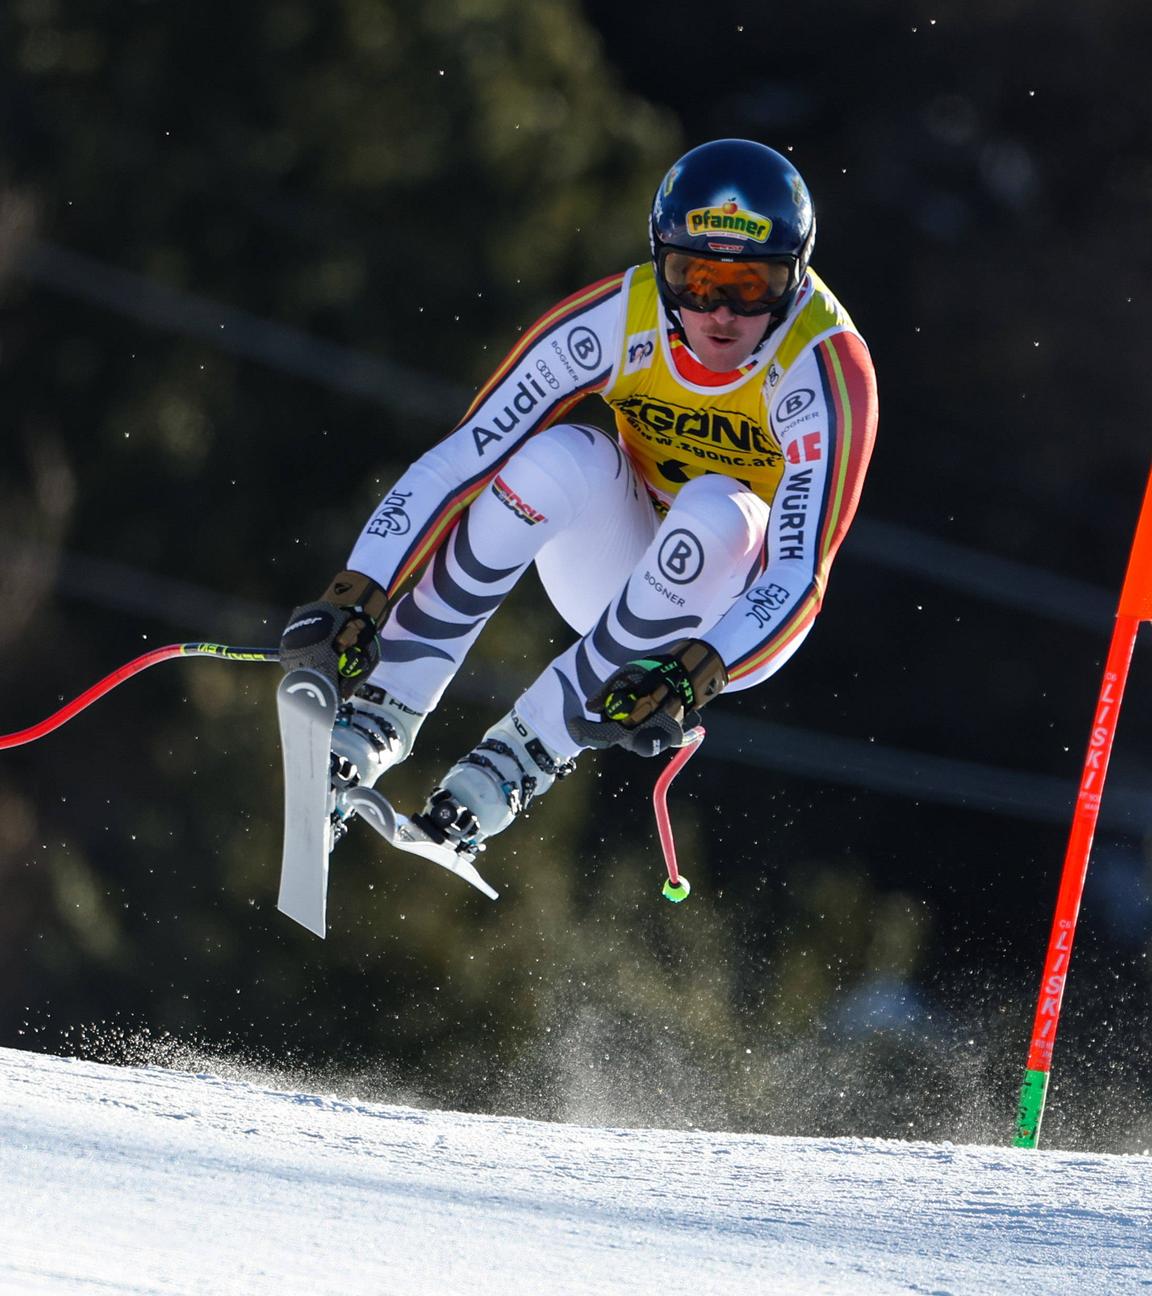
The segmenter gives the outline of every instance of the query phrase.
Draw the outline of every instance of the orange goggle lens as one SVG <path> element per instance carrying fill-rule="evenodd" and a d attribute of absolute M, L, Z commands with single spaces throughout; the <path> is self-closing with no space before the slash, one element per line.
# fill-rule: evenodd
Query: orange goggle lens
<path fill-rule="evenodd" d="M 660 266 L 665 286 L 678 305 L 690 310 L 708 312 L 724 304 L 738 314 L 752 315 L 768 312 L 792 287 L 795 259 L 769 260 L 746 259 L 736 260 L 715 259 L 681 251 L 667 250 L 661 256 Z"/>

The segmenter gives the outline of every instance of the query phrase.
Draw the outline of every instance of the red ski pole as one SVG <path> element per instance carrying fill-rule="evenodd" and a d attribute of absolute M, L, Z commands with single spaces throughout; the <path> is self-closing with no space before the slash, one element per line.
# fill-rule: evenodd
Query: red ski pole
<path fill-rule="evenodd" d="M 131 677 L 154 665 L 181 656 L 208 656 L 243 662 L 274 662 L 279 660 L 279 651 L 275 649 L 240 647 L 207 643 L 185 643 L 159 648 L 132 660 L 106 676 L 70 702 L 42 721 L 25 729 L 0 736 L 0 750 L 25 744 L 42 738 L 60 727 L 94 702 Z"/>
<path fill-rule="evenodd" d="M 1079 787 L 1036 1010 L 1025 1076 L 1020 1092 L 1014 1147 L 1037 1147 L 1049 1079 L 1055 1039 L 1081 901 L 1111 751 L 1137 633 L 1141 622 L 1152 618 L 1152 478 L 1150 474 L 1130 556 Z"/>
<path fill-rule="evenodd" d="M 663 895 L 670 900 L 677 903 L 685 899 L 690 893 L 690 882 L 678 872 L 675 847 L 667 803 L 667 794 L 669 786 L 680 770 L 697 749 L 705 736 L 705 730 L 698 726 L 686 732 L 685 741 L 657 780 L 653 793 L 653 804 L 669 879 L 663 885 Z"/>

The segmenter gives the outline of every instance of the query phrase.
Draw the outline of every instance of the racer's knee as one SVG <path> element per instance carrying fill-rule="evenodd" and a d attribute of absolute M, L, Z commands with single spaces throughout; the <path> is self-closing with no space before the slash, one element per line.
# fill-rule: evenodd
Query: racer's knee
<path fill-rule="evenodd" d="M 615 463 L 614 443 L 606 434 L 596 428 L 573 424 L 557 424 L 536 434 L 514 453 L 505 466 L 504 475 L 522 468 L 530 468 L 563 481 L 570 480 L 573 474 L 583 477 L 603 464 Z"/>
<path fill-rule="evenodd" d="M 623 471 L 622 455 L 614 441 L 599 429 L 573 424 L 558 424 L 544 430 L 532 437 L 509 458 L 497 480 L 505 485 L 518 503 L 542 518 L 579 515 L 585 503 Z"/>
<path fill-rule="evenodd" d="M 736 554 L 749 554 L 763 547 L 770 507 L 759 497 L 737 480 L 717 474 L 705 474 L 686 483 L 675 496 L 664 526 L 692 526 L 711 535 L 725 548 Z"/>

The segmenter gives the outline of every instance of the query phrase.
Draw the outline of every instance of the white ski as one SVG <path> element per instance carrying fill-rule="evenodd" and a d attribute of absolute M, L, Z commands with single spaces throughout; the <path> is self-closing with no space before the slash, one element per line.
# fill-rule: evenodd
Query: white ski
<path fill-rule="evenodd" d="M 415 822 L 396 810 L 387 799 L 374 789 L 357 787 L 341 794 L 338 801 L 341 809 L 358 815 L 394 847 L 430 860 L 465 880 L 492 900 L 499 899 L 499 894 L 482 877 L 472 862 L 474 856 L 467 852 L 458 852 L 452 847 L 435 841 Z"/>
<path fill-rule="evenodd" d="M 284 771 L 284 834 L 278 909 L 323 939 L 326 933 L 326 908 L 330 854 L 336 837 L 345 831 L 338 823 L 358 815 L 392 846 L 430 860 L 462 878 L 494 901 L 499 895 L 474 868 L 474 854 L 437 842 L 374 789 L 355 787 L 337 792 L 332 786 L 330 756 L 332 732 L 340 703 L 335 685 L 316 672 L 302 668 L 286 674 L 278 686 L 277 701 Z"/>
<path fill-rule="evenodd" d="M 284 834 L 278 909 L 323 939 L 326 932 L 326 907 L 329 855 L 333 842 L 333 816 L 335 797 L 330 778 L 331 733 L 337 715 L 338 695 L 334 684 L 315 671 L 300 669 L 287 673 L 277 688 L 277 701 L 284 771 Z"/>

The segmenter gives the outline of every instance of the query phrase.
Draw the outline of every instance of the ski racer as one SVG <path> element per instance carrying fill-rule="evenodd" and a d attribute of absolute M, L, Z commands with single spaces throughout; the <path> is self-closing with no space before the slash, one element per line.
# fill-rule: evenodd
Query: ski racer
<path fill-rule="evenodd" d="M 651 260 L 595 283 L 556 305 L 525 332 L 453 431 L 410 466 L 367 520 L 347 563 L 318 602 L 295 609 L 280 648 L 284 669 L 312 668 L 339 682 L 344 701 L 332 737 L 337 777 L 369 786 L 411 752 L 417 735 L 488 620 L 532 562 L 553 605 L 577 636 L 437 784 L 417 822 L 433 841 L 472 853 L 572 769 L 581 750 L 616 745 L 646 757 L 681 744 L 699 709 L 727 690 L 747 689 L 773 676 L 801 646 L 820 608 L 830 565 L 855 514 L 878 423 L 876 383 L 867 347 L 843 307 L 809 265 L 815 234 L 814 210 L 804 179 L 784 156 L 757 142 L 726 138 L 694 148 L 674 164 L 658 185 L 650 217 Z M 616 435 L 564 418 L 573 405 L 595 392 L 615 415 Z"/>

